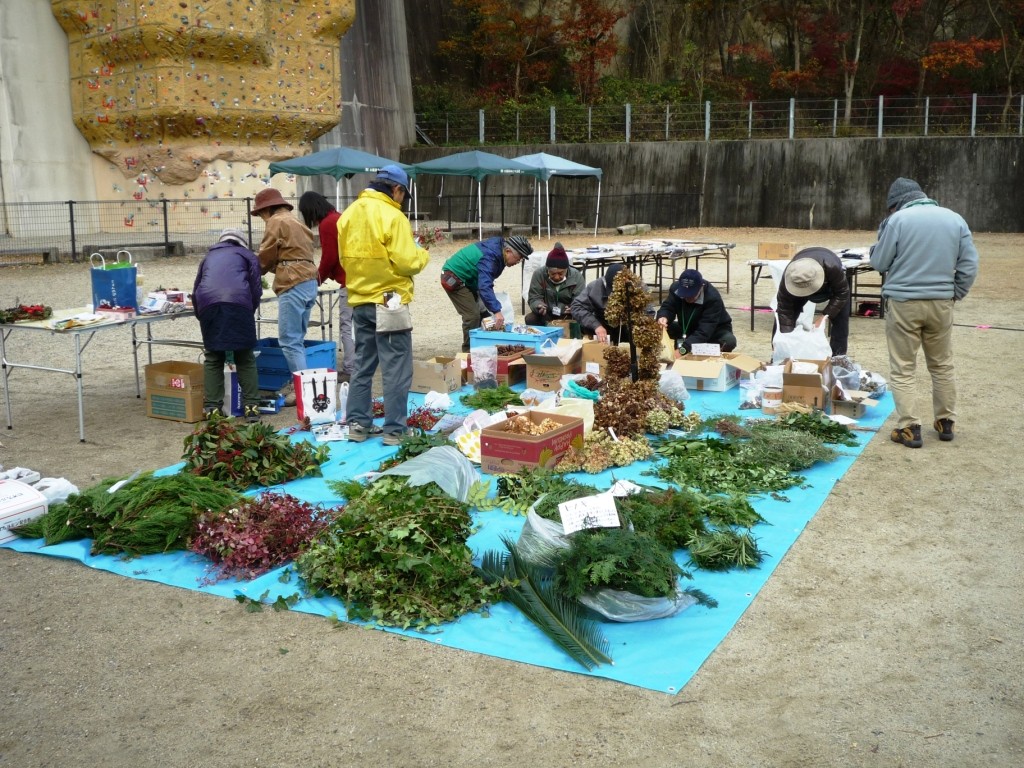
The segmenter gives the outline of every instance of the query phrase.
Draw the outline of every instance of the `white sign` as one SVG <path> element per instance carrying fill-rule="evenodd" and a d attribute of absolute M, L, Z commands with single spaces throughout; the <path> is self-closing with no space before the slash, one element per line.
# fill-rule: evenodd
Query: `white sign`
<path fill-rule="evenodd" d="M 587 528 L 606 527 L 621 527 L 613 496 L 609 492 L 567 501 L 559 504 L 559 511 L 565 535 Z"/>
<path fill-rule="evenodd" d="M 702 343 L 691 344 L 691 354 L 713 357 L 718 357 L 722 355 L 720 344 Z"/>

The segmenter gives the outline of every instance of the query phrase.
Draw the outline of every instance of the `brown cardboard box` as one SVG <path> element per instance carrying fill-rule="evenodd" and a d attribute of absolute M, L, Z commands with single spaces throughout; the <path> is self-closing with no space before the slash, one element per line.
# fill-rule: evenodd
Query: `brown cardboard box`
<path fill-rule="evenodd" d="M 410 391 L 423 394 L 433 391 L 444 393 L 454 392 L 462 387 L 462 367 L 459 359 L 450 357 L 435 357 L 428 360 L 413 362 L 413 378 Z"/>
<path fill-rule="evenodd" d="M 701 391 L 725 391 L 738 385 L 740 378 L 761 369 L 762 363 L 753 357 L 741 353 L 729 352 L 716 357 L 697 355 L 687 355 L 672 364 L 672 369 L 680 374 L 688 390 Z"/>
<path fill-rule="evenodd" d="M 561 456 L 573 445 L 583 446 L 583 418 L 531 411 L 528 415 L 533 423 L 539 424 L 548 418 L 561 424 L 559 428 L 540 435 L 529 435 L 506 432 L 506 421 L 484 428 L 481 433 L 481 471 L 492 474 L 513 473 L 525 467 L 553 467 Z"/>
<path fill-rule="evenodd" d="M 604 376 L 606 364 L 603 354 L 609 345 L 601 343 L 595 340 L 584 340 L 583 343 L 581 359 L 581 372 Z M 629 343 L 622 343 L 618 345 L 628 351 Z"/>
<path fill-rule="evenodd" d="M 154 418 L 190 423 L 199 422 L 203 416 L 204 393 L 202 388 L 190 391 L 184 389 L 153 387 L 147 384 L 146 394 L 147 408 L 147 416 Z"/>
<path fill-rule="evenodd" d="M 147 389 L 151 387 L 169 389 L 183 390 L 187 392 L 202 391 L 204 387 L 204 368 L 201 364 L 182 361 L 167 361 L 145 365 L 145 377 Z"/>
<path fill-rule="evenodd" d="M 832 387 L 832 396 L 831 405 L 833 414 L 845 416 L 856 419 L 863 416 L 867 407 L 873 407 L 878 401 L 871 398 L 870 393 L 857 390 L 843 390 L 837 385 Z"/>
<path fill-rule="evenodd" d="M 797 250 L 795 243 L 791 242 L 782 243 L 768 242 L 760 242 L 758 245 L 758 259 L 763 260 L 788 260 L 792 259 Z"/>
<path fill-rule="evenodd" d="M 577 350 L 568 364 L 563 364 L 558 356 L 548 355 L 526 355 L 522 358 L 526 364 L 527 375 L 526 379 L 527 387 L 545 391 L 558 390 L 562 375 L 580 373 L 582 369 L 582 350 Z"/>
<path fill-rule="evenodd" d="M 783 402 L 797 402 L 827 412 L 831 411 L 831 399 L 829 395 L 832 385 L 830 360 L 801 360 L 787 359 L 783 371 Z M 811 363 L 815 365 L 817 373 L 793 373 L 793 362 Z"/>

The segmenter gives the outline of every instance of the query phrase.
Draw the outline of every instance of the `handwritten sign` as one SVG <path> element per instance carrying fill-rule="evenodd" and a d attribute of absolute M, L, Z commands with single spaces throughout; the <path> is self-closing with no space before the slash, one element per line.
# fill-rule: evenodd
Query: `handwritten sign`
<path fill-rule="evenodd" d="M 607 527 L 621 527 L 613 496 L 608 492 L 567 501 L 559 504 L 559 511 L 565 534 L 570 534 L 586 528 Z"/>
<path fill-rule="evenodd" d="M 713 357 L 717 357 L 721 356 L 721 349 L 720 344 L 702 343 L 691 344 L 691 354 Z"/>

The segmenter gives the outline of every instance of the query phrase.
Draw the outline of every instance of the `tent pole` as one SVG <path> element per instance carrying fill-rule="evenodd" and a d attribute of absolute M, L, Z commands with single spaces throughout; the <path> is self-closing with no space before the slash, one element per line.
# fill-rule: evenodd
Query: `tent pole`
<path fill-rule="evenodd" d="M 549 240 L 551 237 L 551 225 L 550 221 L 551 211 L 550 201 L 549 182 L 549 178 L 545 183 L 546 210 L 547 218 L 547 235 Z"/>
<path fill-rule="evenodd" d="M 419 228 L 418 201 L 418 189 L 415 178 L 414 176 L 411 181 L 412 187 L 413 213 L 413 222 L 414 220 L 413 228 L 414 234 L 418 234 Z"/>
<path fill-rule="evenodd" d="M 596 237 L 598 233 L 598 224 L 600 208 L 601 186 L 601 180 L 602 179 L 598 178 L 598 183 L 597 202 L 595 215 L 595 219 L 594 236 Z"/>
<path fill-rule="evenodd" d="M 341 211 L 340 200 L 340 192 L 341 178 L 336 179 L 336 194 L 335 209 Z"/>
<path fill-rule="evenodd" d="M 478 182 L 478 229 L 479 239 L 483 241 L 482 218 L 482 178 Z"/>

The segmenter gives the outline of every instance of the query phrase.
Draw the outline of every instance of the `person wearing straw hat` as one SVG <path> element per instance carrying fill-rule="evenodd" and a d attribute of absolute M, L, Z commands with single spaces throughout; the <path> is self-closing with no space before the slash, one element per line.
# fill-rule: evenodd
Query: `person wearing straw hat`
<path fill-rule="evenodd" d="M 823 324 L 826 317 L 830 320 L 829 340 L 833 356 L 846 355 L 848 346 L 850 303 L 850 288 L 844 265 L 838 255 L 825 247 L 809 247 L 799 251 L 785 269 L 777 295 L 777 316 L 780 333 L 790 333 L 795 329 L 799 316 L 808 302 L 815 304 L 826 302 L 819 325 Z"/>
<path fill-rule="evenodd" d="M 292 214 L 293 206 L 285 200 L 277 189 L 267 188 L 257 193 L 250 215 L 260 217 L 266 224 L 258 255 L 262 275 L 272 271 L 275 275 L 272 288 L 278 299 L 278 341 L 290 373 L 306 369 L 305 340 L 312 308 L 315 304 L 317 291 L 317 271 L 313 254 L 313 233 Z M 290 380 L 281 390 L 287 406 L 295 406 L 294 384 Z"/>
<path fill-rule="evenodd" d="M 247 246 L 247 236 L 242 230 L 229 228 L 222 231 L 216 244 L 211 247 L 199 266 L 193 287 L 192 298 L 194 310 L 199 321 L 204 349 L 204 417 L 224 416 L 224 366 L 229 352 L 233 357 L 243 401 L 243 414 L 248 422 L 260 421 L 258 375 L 254 350 L 258 343 L 255 316 L 262 294 L 260 266 L 256 256 Z"/>

